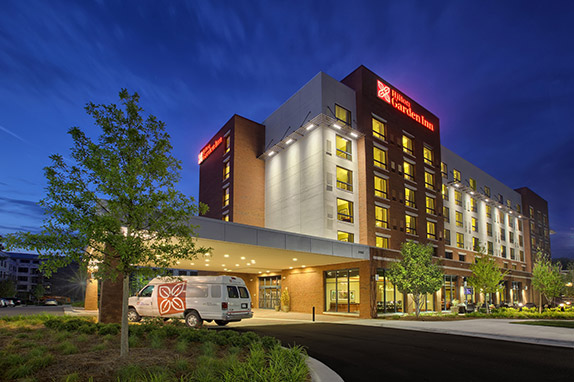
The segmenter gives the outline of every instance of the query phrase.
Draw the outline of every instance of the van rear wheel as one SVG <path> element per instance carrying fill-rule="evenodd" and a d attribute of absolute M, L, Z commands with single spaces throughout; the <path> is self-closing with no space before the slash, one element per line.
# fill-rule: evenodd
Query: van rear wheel
<path fill-rule="evenodd" d="M 141 316 L 137 313 L 136 309 L 132 308 L 129 308 L 128 310 L 127 317 L 129 322 L 138 322 L 141 320 Z"/>
<path fill-rule="evenodd" d="M 227 321 L 219 320 L 215 320 L 215 323 L 219 326 L 226 326 L 229 322 Z"/>
<path fill-rule="evenodd" d="M 185 322 L 187 326 L 195 328 L 199 328 L 202 326 L 203 322 L 198 313 L 194 311 L 190 312 L 188 312 L 185 316 Z"/>

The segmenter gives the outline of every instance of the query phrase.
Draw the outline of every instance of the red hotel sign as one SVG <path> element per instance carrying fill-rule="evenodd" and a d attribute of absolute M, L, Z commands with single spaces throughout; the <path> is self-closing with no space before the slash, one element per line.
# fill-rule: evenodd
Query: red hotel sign
<path fill-rule="evenodd" d="M 213 144 L 209 144 L 203 148 L 198 156 L 198 164 L 200 164 L 218 147 L 223 141 L 223 137 L 219 137 L 218 139 L 213 142 Z"/>
<path fill-rule="evenodd" d="M 401 94 L 387 85 L 378 80 L 377 81 L 377 94 L 379 98 L 392 105 L 396 109 L 400 111 L 419 123 L 430 130 L 434 132 L 434 126 L 430 121 L 426 120 L 424 116 L 416 113 L 412 111 L 410 101 L 406 100 Z"/>

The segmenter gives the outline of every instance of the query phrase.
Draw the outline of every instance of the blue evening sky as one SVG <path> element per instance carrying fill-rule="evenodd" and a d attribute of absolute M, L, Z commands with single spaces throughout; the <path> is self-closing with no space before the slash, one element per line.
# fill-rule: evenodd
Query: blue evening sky
<path fill-rule="evenodd" d="M 198 197 L 198 152 L 211 136 L 235 113 L 260 122 L 320 70 L 340 80 L 362 63 L 440 117 L 443 144 L 514 189 L 525 185 L 549 201 L 553 257 L 574 256 L 574 130 L 572 121 L 574 109 L 574 3 L 567 1 L 218 1 L 27 1 L 3 0 L 0 21 L 0 234 L 20 230 L 37 231 L 42 224 L 42 211 L 35 203 L 45 195 L 43 170 L 51 153 L 67 154 L 72 139 L 65 133 L 72 125 L 93 131 L 93 124 L 83 109 L 86 103 L 115 103 L 121 87 L 140 93 L 143 109 L 166 122 L 174 147 L 174 155 L 183 162 L 181 192 Z"/>

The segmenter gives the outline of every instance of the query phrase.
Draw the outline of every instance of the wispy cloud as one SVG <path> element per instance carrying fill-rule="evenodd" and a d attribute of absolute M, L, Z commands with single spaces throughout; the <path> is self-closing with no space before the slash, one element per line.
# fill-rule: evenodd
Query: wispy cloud
<path fill-rule="evenodd" d="M 0 130 L 8 134 L 24 143 L 29 144 L 29 142 L 24 139 L 10 130 L 0 125 Z"/>

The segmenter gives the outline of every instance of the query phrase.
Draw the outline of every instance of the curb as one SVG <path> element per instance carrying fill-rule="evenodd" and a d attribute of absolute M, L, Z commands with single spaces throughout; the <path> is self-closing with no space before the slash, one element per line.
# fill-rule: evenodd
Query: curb
<path fill-rule="evenodd" d="M 333 370 L 320 361 L 312 357 L 308 357 L 306 361 L 310 374 L 312 382 L 344 382 L 344 380 Z"/>

